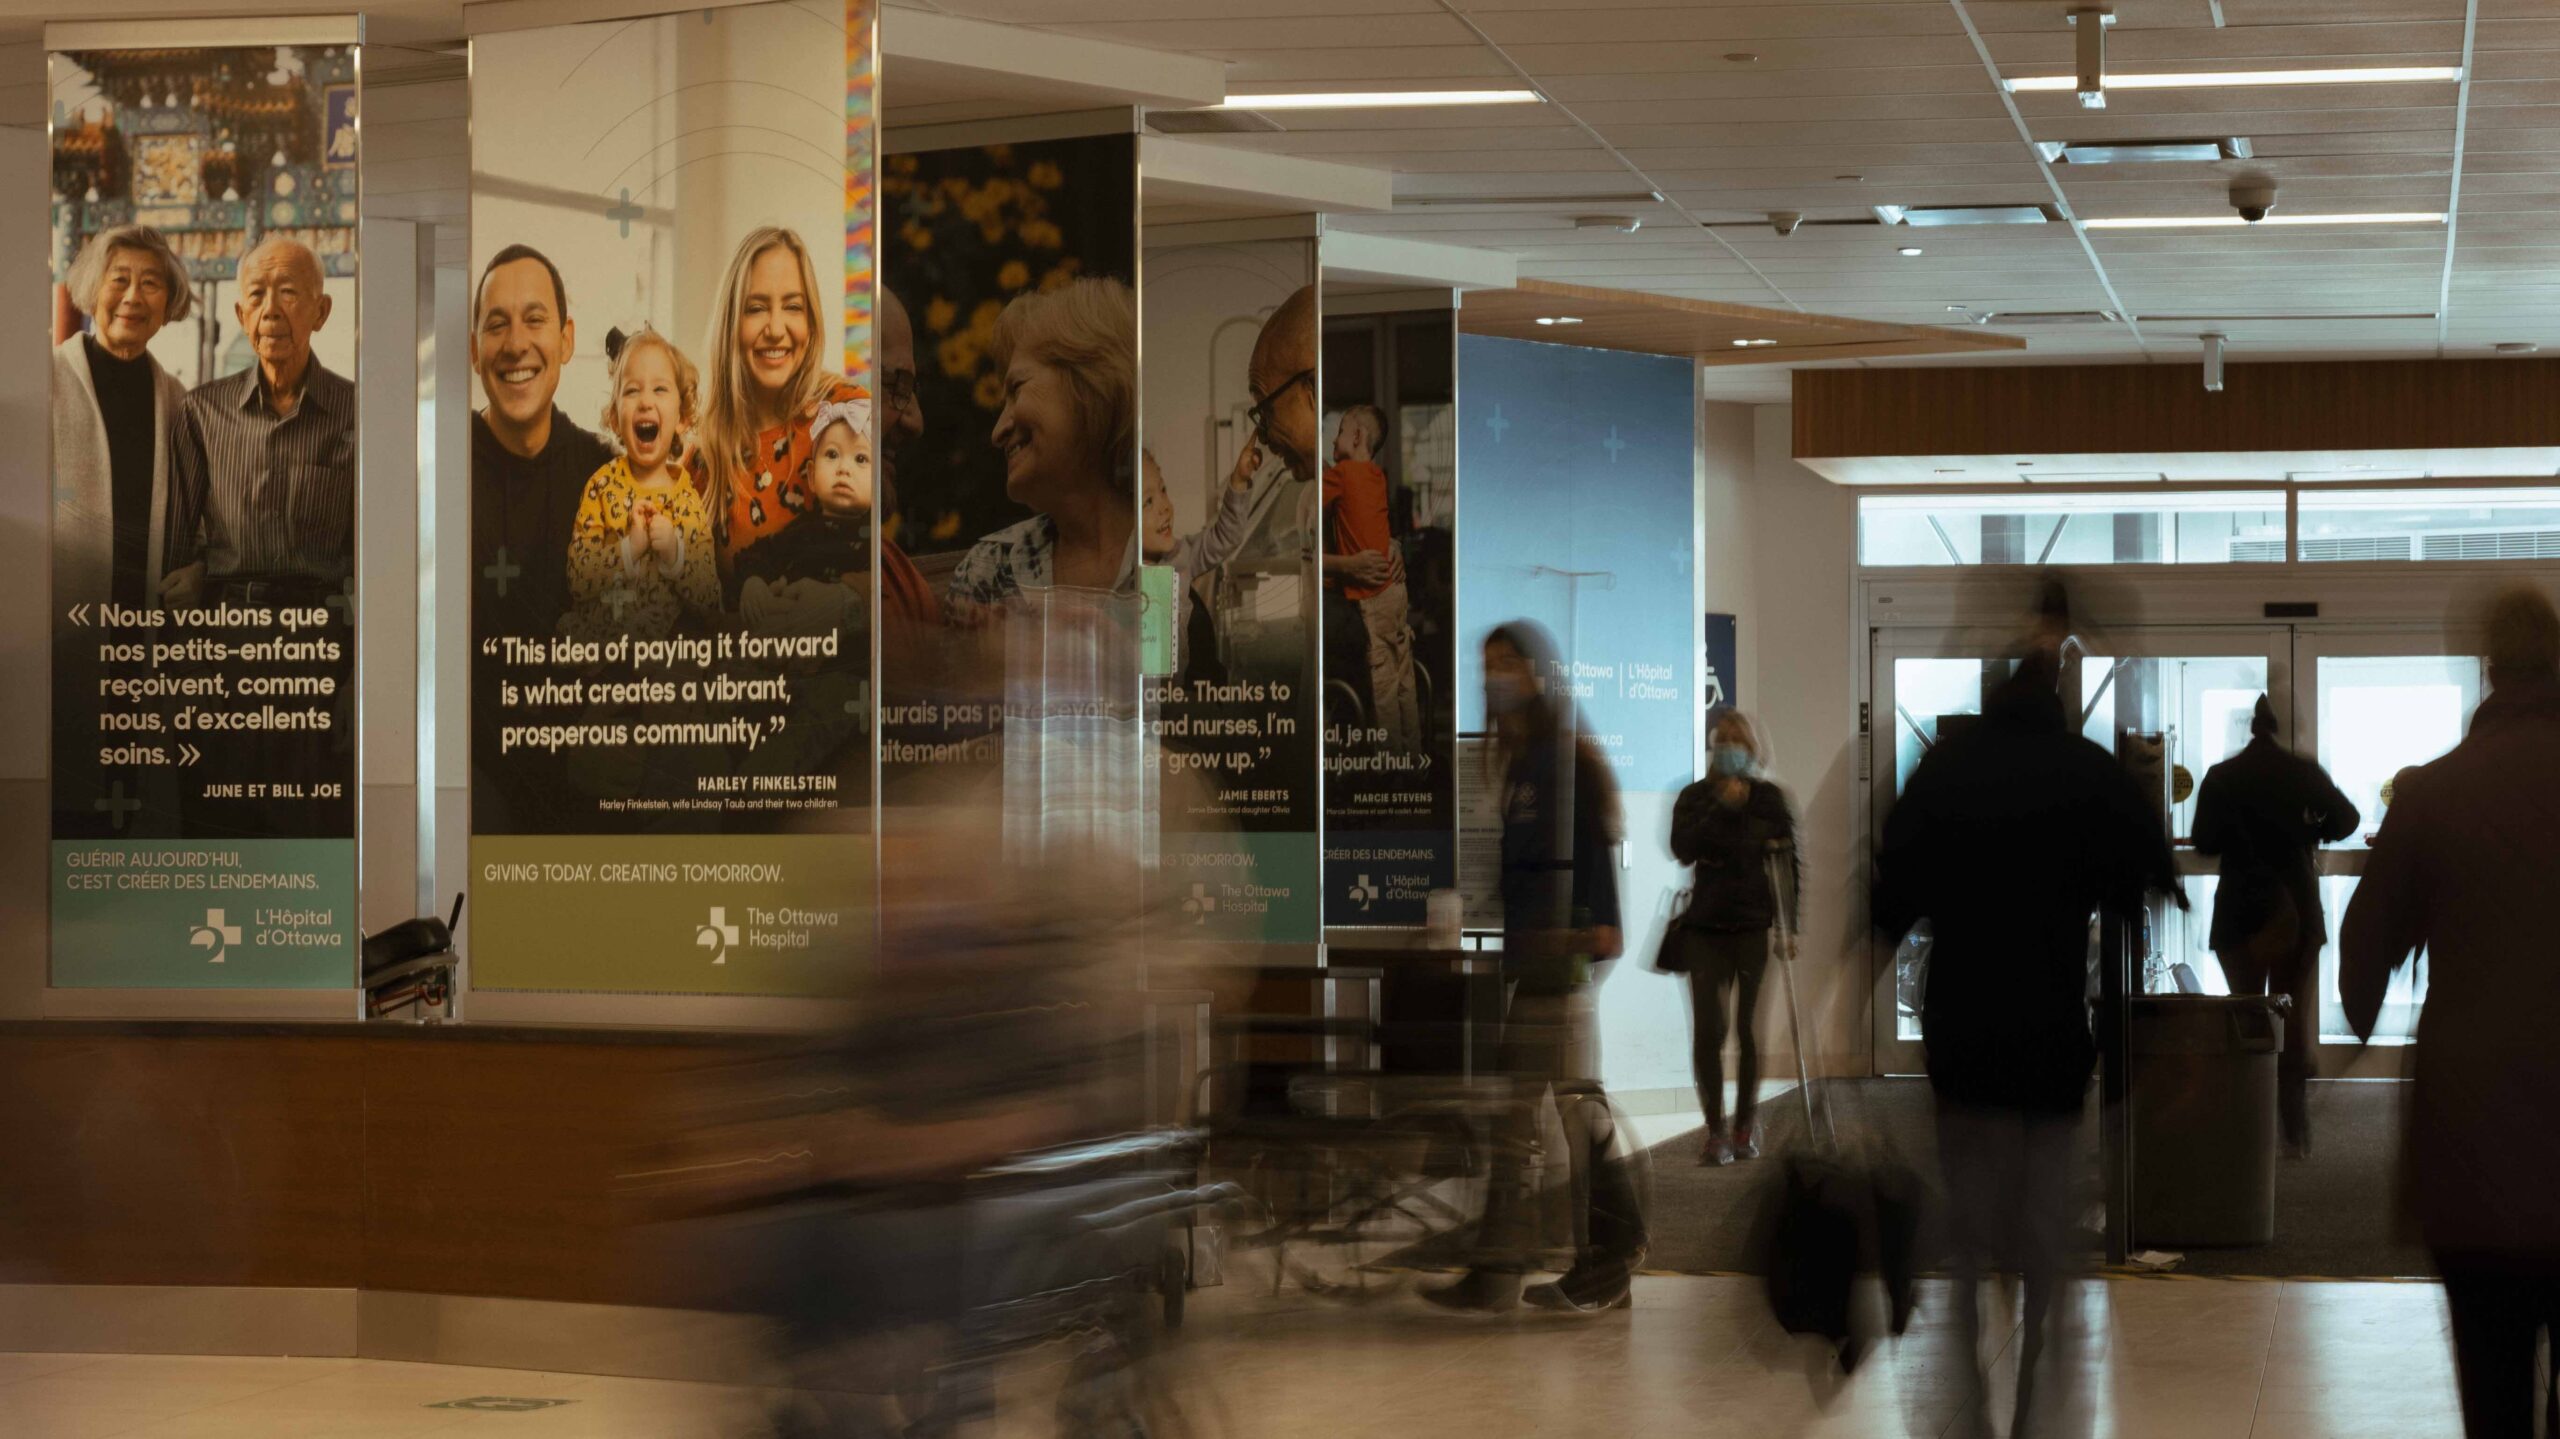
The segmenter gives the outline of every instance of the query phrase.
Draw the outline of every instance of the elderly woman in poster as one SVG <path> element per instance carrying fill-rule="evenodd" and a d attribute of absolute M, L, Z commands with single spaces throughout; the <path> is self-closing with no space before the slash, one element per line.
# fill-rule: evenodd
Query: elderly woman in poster
<path fill-rule="evenodd" d="M 149 226 L 123 225 L 99 233 L 83 248 L 66 277 L 67 298 L 91 323 L 55 346 L 51 389 L 53 470 L 57 507 L 55 598 L 65 604 L 112 602 L 141 608 L 157 601 L 165 550 L 164 524 L 170 475 L 169 428 L 185 398 L 185 387 L 149 353 L 149 344 L 166 324 L 189 315 L 193 293 L 184 265 L 168 242 Z"/>

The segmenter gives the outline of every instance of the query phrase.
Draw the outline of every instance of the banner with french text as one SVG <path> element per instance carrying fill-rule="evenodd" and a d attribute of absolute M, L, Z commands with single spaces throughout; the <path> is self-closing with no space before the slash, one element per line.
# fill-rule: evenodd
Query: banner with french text
<path fill-rule="evenodd" d="M 276 45 L 64 51 L 50 54 L 52 611 L 51 976 L 59 987 L 324 989 L 353 986 L 357 954 L 356 593 L 358 46 Z"/>
<path fill-rule="evenodd" d="M 1423 927 L 1431 893 L 1457 887 L 1456 655 L 1457 333 L 1454 309 L 1326 316 L 1323 340 L 1325 465 L 1321 499 L 1325 923 L 1330 927 Z"/>
<path fill-rule="evenodd" d="M 780 2 L 477 36 L 472 54 L 471 961 L 475 989 L 818 997 L 843 990 L 872 949 L 872 611 L 879 393 L 872 371 L 875 0 L 849 0 L 840 12 Z"/>

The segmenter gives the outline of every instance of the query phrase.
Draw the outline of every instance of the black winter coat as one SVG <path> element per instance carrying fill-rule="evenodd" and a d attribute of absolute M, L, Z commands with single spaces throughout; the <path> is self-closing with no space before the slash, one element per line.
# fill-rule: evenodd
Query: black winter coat
<path fill-rule="evenodd" d="M 2314 948 L 2328 940 L 2328 931 L 2319 898 L 2312 851 L 2319 843 L 2340 841 L 2354 833 L 2361 821 L 2359 811 L 2315 761 L 2294 754 L 2263 734 L 2208 771 L 2198 792 L 2192 838 L 2199 853 L 2220 858 L 2220 874 L 2209 943 L 2217 952 L 2245 944 L 2274 914 L 2278 895 L 2290 896 L 2306 942 Z"/>
<path fill-rule="evenodd" d="M 1688 785 L 1675 800 L 1669 847 L 1676 860 L 1695 867 L 1691 899 L 1677 921 L 1685 927 L 1712 932 L 1745 932 L 1769 929 L 1775 922 L 1777 897 L 1772 894 L 1767 860 L 1773 849 L 1782 848 L 1789 873 L 1788 920 L 1792 931 L 1800 915 L 1801 864 L 1797 849 L 1795 817 L 1781 787 L 1765 780 L 1753 779 L 1742 805 L 1727 805 L 1718 794 L 1727 781 L 1714 776 Z"/>
<path fill-rule="evenodd" d="M 2180 892 L 2163 826 L 2124 768 L 2102 748 L 2069 731 L 2050 683 L 2026 671 L 1993 696 L 1979 725 L 1940 741 L 1920 763 L 1887 820 L 1874 891 L 1874 921 L 1894 941 L 1924 917 L 1933 923 L 1933 941 L 1922 1017 L 1929 1074 L 1940 1096 L 1960 1103 L 2054 1114 L 2078 1114 L 2097 1058 L 2086 1001 L 2091 918 L 2101 908 L 2128 917 L 2140 912 L 2147 891 Z"/>

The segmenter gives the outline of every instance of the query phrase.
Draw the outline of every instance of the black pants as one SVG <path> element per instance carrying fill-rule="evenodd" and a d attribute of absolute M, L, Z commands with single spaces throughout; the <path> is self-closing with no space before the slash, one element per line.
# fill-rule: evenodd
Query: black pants
<path fill-rule="evenodd" d="M 2560 1341 L 2560 1271 L 2548 1265 L 2505 1264 L 2490 1256 L 2459 1256 L 2439 1253 L 2436 1257 L 2442 1275 L 2451 1321 L 2465 1431 L 2469 1439 L 2532 1439 L 2536 1410 L 2546 1398 L 2536 1387 L 2536 1347 L 2541 1332 L 2549 1328 Z"/>
<path fill-rule="evenodd" d="M 1537 1147 L 1541 1106 L 1552 1095 L 1564 1134 L 1577 1264 L 1626 1263 L 1647 1245 L 1639 1188 L 1612 1109 L 1600 1082 L 1596 1003 L 1587 986 L 1567 995 L 1514 994 L 1508 1003 L 1495 1063 L 1510 1085 L 1510 1098 L 1496 1124 L 1475 1268 L 1514 1274 L 1532 1269 L 1543 1247 L 1530 1156 Z"/>
<path fill-rule="evenodd" d="M 1764 928 L 1744 931 L 1685 930 L 1693 1035 L 1693 1073 L 1709 1128 L 1721 1124 L 1724 1116 L 1722 1054 L 1728 1030 L 1726 1004 L 1733 1004 L 1732 1028 L 1737 1040 L 1735 1126 L 1747 1130 L 1755 1116 L 1760 1060 L 1755 1021 L 1761 983 L 1769 960 L 1770 931 Z"/>
<path fill-rule="evenodd" d="M 2320 1020 L 2317 978 L 2320 941 L 2301 926 L 2297 909 L 2289 897 L 2280 894 L 2271 913 L 2246 942 L 2215 951 L 2233 996 L 2272 994 L 2287 996 L 2292 1006 L 2285 1020 L 2283 1046 L 2278 1062 L 2281 1131 L 2288 1143 L 2308 1140 L 2307 1082 L 2316 1072 L 2316 1051 Z"/>

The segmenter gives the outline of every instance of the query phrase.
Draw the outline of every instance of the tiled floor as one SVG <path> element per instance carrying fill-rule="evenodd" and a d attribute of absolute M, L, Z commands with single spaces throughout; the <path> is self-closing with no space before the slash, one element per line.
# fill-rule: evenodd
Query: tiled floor
<path fill-rule="evenodd" d="M 1934 1290 L 1913 1333 L 1880 1352 L 1826 1404 L 1817 1403 L 1800 1349 L 1768 1323 L 1756 1284 L 1731 1278 L 1644 1278 L 1633 1310 L 1584 1319 L 1540 1314 L 1470 1320 L 1427 1310 L 1407 1294 L 1356 1307 L 1222 1290 L 1204 1294 L 1159 1383 L 1178 1398 L 1189 1435 L 1288 1439 L 1368 1435 L 1410 1439 L 1489 1439 L 1493 1435 L 1934 1436 L 1972 1433 L 1963 1365 L 1949 1351 L 1943 1289 Z M 2062 1398 L 2051 1433 L 2145 1439 L 2459 1439 L 2441 1296 L 2432 1285 L 2119 1280 L 2086 1285 L 2046 1394 Z M 0 1355 L 0 1434 L 12 1439 L 278 1439 L 743 1439 L 760 1434 L 758 1395 L 702 1385 L 351 1360 Z M 1042 1385 L 1055 1366 L 1032 1365 L 1005 1386 L 1024 1399 L 993 1428 L 1010 1436 L 1054 1433 Z M 2013 1329 L 1994 1332 L 1994 1432 L 2007 1432 L 2015 1359 Z M 468 1412 L 427 1406 L 482 1395 L 569 1399 L 569 1404 L 526 1414 Z"/>

